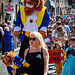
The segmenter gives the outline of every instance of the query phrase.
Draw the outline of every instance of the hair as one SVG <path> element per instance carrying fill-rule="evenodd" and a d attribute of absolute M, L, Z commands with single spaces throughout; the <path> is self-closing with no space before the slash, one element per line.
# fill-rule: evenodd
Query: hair
<path fill-rule="evenodd" d="M 9 31 L 9 27 L 6 27 L 3 29 Z"/>
<path fill-rule="evenodd" d="M 40 42 L 40 45 L 38 46 L 45 48 L 45 44 L 42 36 L 39 32 L 35 31 L 34 31 L 29 34 L 32 35 L 32 34 L 35 35 L 36 39 L 37 37 Z"/>

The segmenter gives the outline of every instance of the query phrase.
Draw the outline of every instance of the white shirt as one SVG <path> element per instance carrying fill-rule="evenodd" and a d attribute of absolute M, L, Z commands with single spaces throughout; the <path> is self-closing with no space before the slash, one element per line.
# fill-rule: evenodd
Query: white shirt
<path fill-rule="evenodd" d="M 57 39 L 58 38 L 58 34 L 57 33 L 55 34 L 54 35 L 55 31 L 54 29 L 52 32 L 52 37 L 55 37 Z M 67 36 L 67 33 L 65 33 L 65 36 Z"/>

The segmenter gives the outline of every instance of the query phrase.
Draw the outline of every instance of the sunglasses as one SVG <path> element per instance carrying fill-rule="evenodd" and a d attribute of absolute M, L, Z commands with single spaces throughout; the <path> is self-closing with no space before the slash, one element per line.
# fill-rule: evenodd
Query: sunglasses
<path fill-rule="evenodd" d="M 29 38 L 29 40 L 31 40 L 35 41 L 37 38 Z"/>
<path fill-rule="evenodd" d="M 60 22 L 63 23 L 65 22 Z"/>
<path fill-rule="evenodd" d="M 61 23 L 57 23 L 57 25 L 61 25 Z"/>

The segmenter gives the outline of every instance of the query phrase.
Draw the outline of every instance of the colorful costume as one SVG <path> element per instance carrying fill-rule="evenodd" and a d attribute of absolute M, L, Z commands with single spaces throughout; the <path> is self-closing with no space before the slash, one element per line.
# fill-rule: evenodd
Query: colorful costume
<path fill-rule="evenodd" d="M 29 0 L 31 1 L 27 0 L 26 1 L 24 0 L 24 6 L 21 6 L 20 9 L 17 14 L 16 22 L 14 31 L 15 31 L 14 33 L 15 35 L 19 34 L 19 29 L 21 31 L 20 38 L 20 39 L 22 42 L 19 54 L 20 57 L 24 58 L 23 54 L 24 55 L 25 48 L 26 50 L 29 46 L 29 36 L 30 32 L 35 31 L 39 31 L 41 33 L 42 30 L 42 35 L 44 35 L 47 29 L 47 27 L 50 23 L 49 22 L 50 19 L 49 14 L 46 7 L 43 6 L 43 2 L 45 1 L 41 0 L 38 0 L 36 6 L 35 3 L 36 1 L 35 0 L 33 1 Z"/>
<path fill-rule="evenodd" d="M 13 75 L 14 74 L 10 71 L 16 69 L 22 66 L 22 65 L 26 67 L 27 67 L 31 66 L 26 62 L 27 61 L 18 56 L 15 56 L 12 52 L 8 52 L 10 53 L 4 55 L 2 59 L 3 59 L 3 63 L 6 65 L 9 75 Z"/>
<path fill-rule="evenodd" d="M 64 65 L 62 71 L 61 75 L 75 75 L 75 49 L 73 49 L 70 47 L 65 50 L 69 53 L 69 56 Z"/>
<path fill-rule="evenodd" d="M 60 75 L 60 71 L 61 72 L 63 67 L 63 63 L 55 63 L 57 75 Z M 62 50 L 64 54 L 64 56 L 63 54 L 65 60 L 66 56 L 64 50 L 62 48 L 59 50 Z M 54 49 L 57 50 L 57 49 L 58 48 Z"/>

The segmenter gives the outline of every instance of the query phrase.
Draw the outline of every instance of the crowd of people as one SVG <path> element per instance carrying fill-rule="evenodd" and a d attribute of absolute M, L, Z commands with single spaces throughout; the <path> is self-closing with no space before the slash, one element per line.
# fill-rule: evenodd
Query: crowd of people
<path fill-rule="evenodd" d="M 62 17 L 57 16 L 56 19 L 53 15 L 50 19 L 50 24 L 47 28 L 46 35 L 45 37 L 41 37 L 43 36 L 38 32 L 35 31 L 30 33 L 29 40 L 29 45 L 30 45 L 28 49 L 25 50 L 24 55 L 24 59 L 31 65 L 30 68 L 27 69 L 22 66 L 19 71 L 18 72 L 18 68 L 17 70 L 13 70 L 12 73 L 16 75 L 19 75 L 22 70 L 22 73 L 24 73 L 22 69 L 21 71 L 22 68 L 24 68 L 24 71 L 27 72 L 28 75 L 47 75 L 48 71 L 48 65 L 49 59 L 49 55 L 47 50 L 62 50 L 64 54 L 64 61 L 60 63 L 55 63 L 56 69 L 56 71 L 57 75 L 60 75 L 60 71 L 61 73 L 61 75 L 71 75 L 75 75 L 75 63 L 74 65 L 75 59 L 75 28 L 74 21 L 72 17 L 69 19 Z M 1 49 L 2 45 L 3 44 L 4 44 L 3 49 L 5 46 L 5 52 L 12 51 L 14 51 L 14 44 L 12 38 L 13 37 L 14 37 L 13 33 L 13 29 L 10 24 L 8 21 L 7 25 L 5 24 L 1 26 L 0 24 L 0 51 L 2 48 Z M 37 67 L 37 71 L 36 69 Z"/>
<path fill-rule="evenodd" d="M 0 53 L 1 51 L 3 55 L 4 53 L 5 52 L 14 51 L 14 43 L 13 39 L 14 41 L 14 36 L 13 32 L 14 26 L 11 25 L 11 21 L 6 22 L 8 23 L 2 22 L 0 25 Z M 18 40 L 17 38 L 17 42 L 18 44 Z"/>

